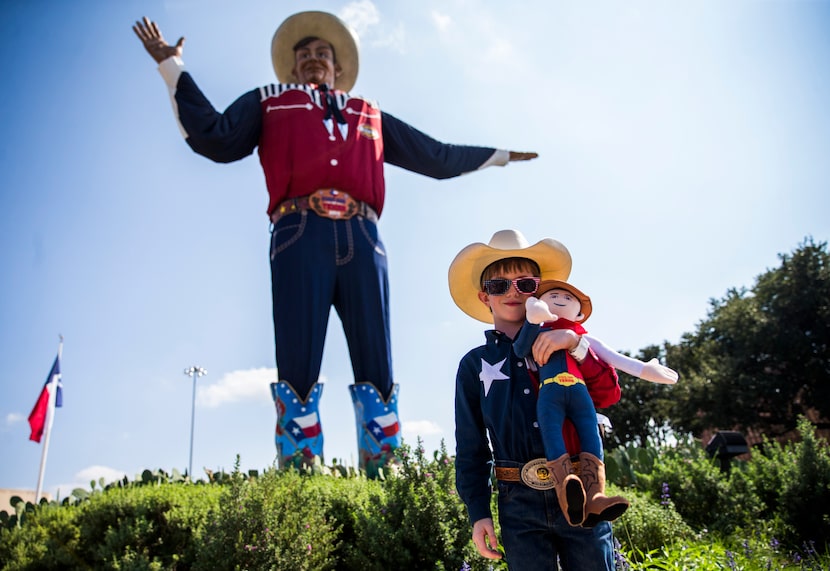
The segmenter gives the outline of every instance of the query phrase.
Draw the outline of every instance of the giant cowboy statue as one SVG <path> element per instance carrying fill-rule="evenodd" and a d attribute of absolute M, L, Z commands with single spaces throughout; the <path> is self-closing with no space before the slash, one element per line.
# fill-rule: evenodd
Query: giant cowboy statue
<path fill-rule="evenodd" d="M 234 162 L 258 151 L 269 196 L 267 212 L 272 227 L 270 253 L 276 356 L 278 380 L 270 385 L 277 410 L 276 447 L 280 466 L 308 466 L 323 460 L 323 435 L 318 414 L 323 385 L 318 381 L 330 308 L 333 304 L 343 325 L 355 381 L 349 388 L 356 416 L 360 467 L 372 475 L 392 460 L 401 440 L 398 412 L 398 385 L 394 383 L 391 360 L 387 266 L 386 253 L 377 228 L 385 199 L 384 162 L 439 180 L 496 165 L 535 158 L 537 154 L 441 143 L 378 108 L 373 101 L 349 94 L 358 76 L 358 38 L 351 28 L 334 15 L 313 10 L 292 15 L 279 26 L 272 40 L 272 61 L 279 82 L 244 93 L 222 113 L 216 111 L 184 67 L 182 57 L 184 38 L 168 45 L 156 23 L 145 18 L 132 28 L 156 63 L 170 91 L 176 118 L 190 148 L 215 162 Z"/>

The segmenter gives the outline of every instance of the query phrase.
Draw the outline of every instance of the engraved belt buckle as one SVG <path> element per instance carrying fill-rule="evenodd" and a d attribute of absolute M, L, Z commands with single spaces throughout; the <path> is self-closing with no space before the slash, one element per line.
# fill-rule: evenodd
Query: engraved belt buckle
<path fill-rule="evenodd" d="M 555 484 L 550 471 L 547 467 L 545 458 L 538 458 L 525 463 L 521 470 L 521 480 L 529 487 L 539 490 L 545 490 L 553 488 Z"/>
<path fill-rule="evenodd" d="M 322 189 L 315 192 L 309 196 L 309 203 L 313 211 L 320 216 L 336 220 L 340 219 L 345 220 L 349 219 L 357 213 L 358 207 L 358 203 L 347 193 L 334 189 Z"/>

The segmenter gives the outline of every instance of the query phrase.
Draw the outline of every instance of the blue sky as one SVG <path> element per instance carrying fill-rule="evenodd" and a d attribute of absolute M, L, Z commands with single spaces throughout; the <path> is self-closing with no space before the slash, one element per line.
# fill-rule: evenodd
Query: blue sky
<path fill-rule="evenodd" d="M 423 438 L 428 450 L 454 445 L 453 387 L 457 362 L 468 349 L 481 343 L 484 325 L 467 318 L 450 300 L 445 272 L 456 253 L 471 242 L 485 242 L 500 228 L 519 228 L 532 243 L 548 235 L 567 244 L 575 260 L 571 280 L 594 299 L 589 332 L 620 350 L 633 351 L 664 340 L 676 342 L 706 316 L 710 301 L 733 287 L 746 286 L 809 236 L 829 240 L 830 122 L 830 3 L 814 1 L 555 1 L 425 0 L 421 2 L 285 2 L 200 0 L 79 2 L 5 0 L 0 6 L 2 61 L 0 172 L 3 203 L 0 220 L 0 488 L 35 488 L 42 447 L 29 441 L 27 419 L 63 336 L 64 407 L 56 412 L 44 489 L 63 496 L 99 477 L 133 476 L 146 468 L 185 469 L 188 463 L 192 385 L 183 368 L 200 364 L 209 374 L 198 381 L 193 470 L 231 468 L 238 453 L 243 468 L 265 468 L 273 463 L 275 414 L 268 390 L 274 370 L 265 186 L 256 155 L 230 165 L 216 165 L 190 152 L 176 128 L 164 83 L 129 27 L 144 14 L 158 21 L 169 42 L 186 35 L 184 62 L 215 106 L 222 109 L 250 88 L 274 82 L 269 45 L 276 26 L 291 13 L 309 8 L 334 12 L 351 21 L 361 36 L 361 69 L 354 92 L 377 100 L 384 109 L 441 140 L 539 152 L 540 159 L 438 182 L 387 166 L 387 203 L 379 226 L 390 255 L 393 353 L 405 439 Z M 323 364 L 325 389 L 321 406 L 327 457 L 353 464 L 356 453 L 354 418 L 346 387 L 353 381 L 339 321 L 332 315 Z"/>

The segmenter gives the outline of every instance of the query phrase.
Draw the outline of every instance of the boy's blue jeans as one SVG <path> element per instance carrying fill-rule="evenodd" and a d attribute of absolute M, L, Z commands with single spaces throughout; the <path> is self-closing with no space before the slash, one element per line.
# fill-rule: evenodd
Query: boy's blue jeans
<path fill-rule="evenodd" d="M 349 350 L 355 382 L 370 382 L 385 398 L 391 393 L 393 386 L 391 359 L 389 313 L 389 292 L 386 253 L 375 223 L 358 216 L 345 220 L 333 220 L 308 212 L 288 214 L 279 219 L 273 228 L 270 252 L 277 369 L 280 379 L 290 384 L 302 399 L 318 380 L 331 306 L 335 308 L 342 323 Z"/>
<path fill-rule="evenodd" d="M 566 522 L 553 489 L 542 491 L 530 488 L 520 483 L 498 482 L 498 504 L 501 539 L 509 569 L 516 571 L 557 571 L 556 561 L 558 555 L 562 571 L 611 571 L 615 570 L 611 525 L 607 522 L 602 522 L 593 528 L 572 527 Z"/>

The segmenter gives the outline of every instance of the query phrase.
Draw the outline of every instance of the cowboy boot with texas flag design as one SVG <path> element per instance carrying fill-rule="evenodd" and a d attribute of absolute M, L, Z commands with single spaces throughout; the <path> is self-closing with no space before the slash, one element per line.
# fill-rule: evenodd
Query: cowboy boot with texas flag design
<path fill-rule="evenodd" d="M 398 397 L 399 385 L 395 384 L 388 399 L 384 400 L 378 390 L 370 383 L 357 383 L 349 387 L 355 411 L 360 467 L 370 479 L 378 477 L 381 470 L 399 464 L 395 451 L 401 446 L 401 434 L 398 413 Z"/>
<path fill-rule="evenodd" d="M 323 462 L 323 436 L 319 416 L 319 405 L 323 387 L 322 383 L 315 383 L 305 399 L 300 398 L 291 385 L 283 380 L 270 385 L 278 417 L 275 440 L 279 467 L 284 468 L 292 466 L 298 469 L 303 468 L 307 469 Z"/>

